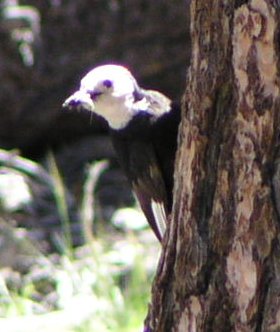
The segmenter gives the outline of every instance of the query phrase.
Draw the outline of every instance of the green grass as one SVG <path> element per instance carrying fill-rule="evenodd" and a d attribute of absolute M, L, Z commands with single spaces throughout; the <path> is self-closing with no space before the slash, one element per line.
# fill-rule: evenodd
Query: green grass
<path fill-rule="evenodd" d="M 45 280 L 43 285 L 39 286 L 32 278 L 21 288 L 16 291 L 8 290 L 5 297 L 3 295 L 0 306 L 2 315 L 11 319 L 11 327 L 14 317 L 36 315 L 37 311 L 43 313 L 37 317 L 42 317 L 42 323 L 52 321 L 51 312 L 61 313 L 61 321 L 64 317 L 63 312 L 75 315 L 77 323 L 75 321 L 65 324 L 65 331 L 87 332 L 92 331 L 121 331 L 126 332 L 139 331 L 143 323 L 145 316 L 149 299 L 149 287 L 151 280 L 143 264 L 141 256 L 136 256 L 132 266 L 128 270 L 126 266 L 121 266 L 108 260 L 109 250 L 104 251 L 100 242 L 97 249 L 89 248 L 84 248 L 85 252 L 93 249 L 94 253 L 87 253 L 81 258 L 62 256 L 59 262 L 52 268 L 50 280 Z M 57 308 L 48 311 L 45 305 L 36 302 L 36 295 L 39 287 L 49 289 L 53 287 L 53 292 L 57 297 L 56 302 Z M 28 331 L 33 331 L 31 326 Z M 59 320 L 59 314 L 56 319 Z"/>
<path fill-rule="evenodd" d="M 93 191 L 99 175 L 106 167 L 105 163 L 94 164 L 89 169 L 81 202 L 81 218 L 80 222 L 83 228 L 86 242 L 85 246 L 78 248 L 73 248 L 70 230 L 70 223 L 66 196 L 67 190 L 52 155 L 49 159 L 50 169 L 50 178 L 52 182 L 55 200 L 64 232 L 60 255 L 43 256 L 39 254 L 34 263 L 32 270 L 20 275 L 15 271 L 0 270 L 0 330 L 8 332 L 30 332 L 34 331 L 47 332 L 128 332 L 141 331 L 146 314 L 150 295 L 150 288 L 153 272 L 147 270 L 147 244 L 143 245 L 134 233 L 119 235 L 102 232 L 92 235 L 90 226 L 94 221 L 94 197 L 89 196 Z M 19 282 L 12 282 L 6 276 L 12 273 Z M 157 256 L 158 247 L 152 244 L 153 255 Z M 23 241 L 30 242 L 29 238 Z"/>

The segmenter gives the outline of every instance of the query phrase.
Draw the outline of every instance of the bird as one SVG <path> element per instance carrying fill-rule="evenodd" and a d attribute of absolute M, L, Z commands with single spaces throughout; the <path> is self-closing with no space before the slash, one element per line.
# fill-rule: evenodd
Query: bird
<path fill-rule="evenodd" d="M 115 149 L 120 166 L 128 179 L 137 198 L 141 208 L 149 224 L 159 241 L 162 241 L 172 209 L 173 199 L 173 177 L 179 124 L 181 119 L 179 103 L 173 102 L 165 95 L 155 90 L 147 90 L 140 87 L 131 72 L 125 66 L 114 64 L 106 64 L 92 68 L 81 80 L 79 89 L 64 101 L 63 108 L 78 110 L 82 109 L 92 112 L 106 120 L 114 149 Z"/>

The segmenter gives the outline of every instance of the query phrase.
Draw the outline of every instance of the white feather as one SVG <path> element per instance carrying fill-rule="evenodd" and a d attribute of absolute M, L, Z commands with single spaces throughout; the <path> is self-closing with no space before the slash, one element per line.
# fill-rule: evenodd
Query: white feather
<path fill-rule="evenodd" d="M 96 90 L 102 94 L 94 101 L 94 107 L 88 109 L 103 117 L 107 121 L 111 128 L 118 129 L 123 129 L 138 111 L 139 110 L 134 108 L 134 101 L 133 92 L 137 86 L 137 82 L 129 71 L 124 67 L 116 65 L 103 65 L 95 68 L 88 73 L 81 81 L 80 91 L 84 93 L 89 93 Z M 111 88 L 106 88 L 103 84 L 104 80 L 109 80 L 113 83 Z"/>
<path fill-rule="evenodd" d="M 116 129 L 123 129 L 137 113 L 145 111 L 155 116 L 160 116 L 165 113 L 170 111 L 170 100 L 159 92 L 151 90 L 141 90 L 132 74 L 125 67 L 117 65 L 103 65 L 93 69 L 81 80 L 80 89 L 65 101 L 64 107 L 71 106 L 71 102 L 76 106 L 95 113 L 103 117 L 108 123 L 111 128 Z M 142 99 L 136 101 L 133 93 L 137 90 L 145 91 Z M 104 85 L 104 81 L 111 81 L 111 86 Z M 95 94 L 95 98 L 91 97 Z"/>
<path fill-rule="evenodd" d="M 163 204 L 152 200 L 151 204 L 152 210 L 155 218 L 156 224 L 157 222 L 157 227 L 162 237 L 163 237 L 164 234 L 166 229 L 166 215 L 165 211 L 164 206 Z"/>

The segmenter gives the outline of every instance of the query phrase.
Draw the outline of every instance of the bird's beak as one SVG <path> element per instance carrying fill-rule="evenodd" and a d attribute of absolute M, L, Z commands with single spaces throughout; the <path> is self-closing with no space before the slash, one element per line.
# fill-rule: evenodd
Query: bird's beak
<path fill-rule="evenodd" d="M 79 90 L 76 92 L 68 98 L 67 98 L 63 104 L 63 108 L 74 109 L 81 110 L 79 109 L 84 109 L 89 111 L 93 111 L 94 109 L 94 104 L 89 94 L 84 91 L 80 90 Z"/>

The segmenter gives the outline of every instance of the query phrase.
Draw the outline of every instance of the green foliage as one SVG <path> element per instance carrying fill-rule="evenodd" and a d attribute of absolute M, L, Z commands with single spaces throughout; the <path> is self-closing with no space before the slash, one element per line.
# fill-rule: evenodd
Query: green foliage
<path fill-rule="evenodd" d="M 21 274 L 14 270 L 0 269 L 0 331 L 30 332 L 34 331 L 47 332 L 111 332 L 132 332 L 141 330 L 146 313 L 149 300 L 150 285 L 153 272 L 148 272 L 147 263 L 149 256 L 146 251 L 146 246 L 132 233 L 120 235 L 103 233 L 92 235 L 89 226 L 94 216 L 93 205 L 93 198 L 89 198 L 89 193 L 93 192 L 97 178 L 106 167 L 106 163 L 99 163 L 89 168 L 88 177 L 85 182 L 84 195 L 81 205 L 81 224 L 84 228 L 86 245 L 78 248 L 73 248 L 70 230 L 70 223 L 66 197 L 67 191 L 52 155 L 49 160 L 52 188 L 64 231 L 63 245 L 66 249 L 62 251 L 61 255 L 40 256 L 34 263 L 30 270 Z M 156 257 L 158 248 L 153 245 L 153 253 Z"/>
<path fill-rule="evenodd" d="M 10 318 L 11 326 L 14 318 L 18 316 L 27 316 L 41 313 L 42 325 L 51 326 L 45 331 L 52 331 L 52 325 L 62 325 L 62 331 L 75 331 L 80 332 L 101 331 L 139 331 L 144 319 L 149 298 L 149 287 L 151 279 L 148 275 L 140 256 L 136 256 L 130 271 L 124 266 L 117 266 L 108 259 L 111 253 L 109 249 L 104 252 L 101 240 L 90 248 L 84 247 L 83 258 L 77 258 L 77 252 L 73 251 L 76 257 L 63 256 L 57 264 L 52 267 L 52 279 L 45 282 L 41 287 L 49 289 L 54 285 L 54 291 L 57 309 L 48 311 L 47 305 L 38 303 L 38 283 L 30 278 L 23 287 L 15 291 L 11 290 L 5 285 L 7 291 L 0 304 L 2 317 Z M 66 316 L 68 320 L 67 325 L 62 323 Z M 25 330 L 33 331 L 31 325 Z M 56 317 L 52 316 L 53 311 L 57 313 Z M 2 323 L 0 319 L 0 328 Z"/>
<path fill-rule="evenodd" d="M 56 202 L 57 208 L 60 218 L 62 226 L 65 239 L 64 238 L 65 249 L 68 255 L 72 255 L 72 240 L 70 222 L 67 205 L 66 194 L 65 189 L 61 175 L 57 167 L 54 157 L 51 152 L 49 155 L 49 163 L 50 171 L 52 175 L 53 183 L 53 191 Z"/>

